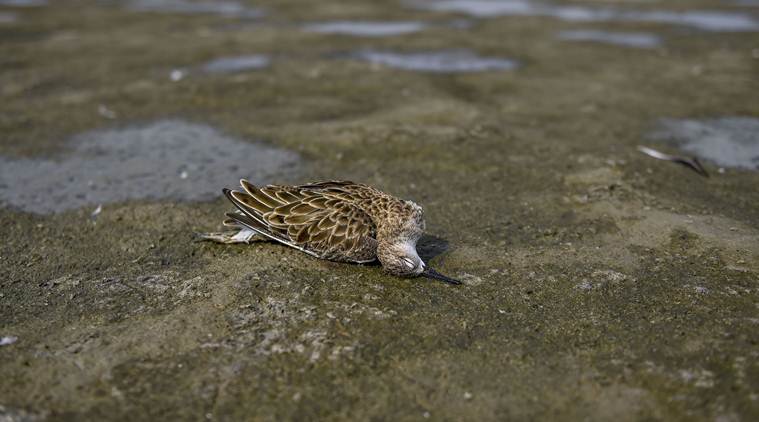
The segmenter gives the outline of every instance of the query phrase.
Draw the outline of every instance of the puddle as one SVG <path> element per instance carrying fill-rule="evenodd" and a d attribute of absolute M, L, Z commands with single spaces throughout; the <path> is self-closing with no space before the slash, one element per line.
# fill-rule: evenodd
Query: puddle
<path fill-rule="evenodd" d="M 475 17 L 485 18 L 495 16 L 524 15 L 532 15 L 537 14 L 538 7 L 525 0 L 436 0 L 419 1 L 407 2 L 413 7 L 429 10 L 443 12 L 458 12 L 468 14 Z"/>
<path fill-rule="evenodd" d="M 182 121 L 164 120 L 144 126 L 88 132 L 71 139 L 71 150 L 51 159 L 13 159 L 0 156 L 0 202 L 26 211 L 43 214 L 52 213 L 89 206 L 137 199 L 190 201 L 207 200 L 220 196 L 222 187 L 235 185 L 242 176 L 260 184 L 294 171 L 300 159 L 296 153 L 230 137 L 211 127 Z"/>
<path fill-rule="evenodd" d="M 47 4 L 47 0 L 0 0 L 0 6 L 23 7 L 34 7 L 43 6 Z"/>
<path fill-rule="evenodd" d="M 169 72 L 169 79 L 173 82 L 178 82 L 195 73 L 218 74 L 227 74 L 265 68 L 269 66 L 271 62 L 270 58 L 265 55 L 247 55 L 243 56 L 221 57 L 207 62 L 197 67 L 191 68 L 176 68 Z"/>
<path fill-rule="evenodd" d="M 217 1 L 205 0 L 191 1 L 193 0 L 131 0 L 129 6 L 132 10 L 146 12 L 178 13 L 183 14 L 215 14 L 228 17 L 251 18 L 257 18 L 263 16 L 263 12 L 261 10 L 249 7 L 241 3 L 234 1 L 221 0 Z"/>
<path fill-rule="evenodd" d="M 379 22 L 357 21 L 333 21 L 329 22 L 307 24 L 303 28 L 305 31 L 325 34 L 336 34 L 371 37 L 378 37 L 400 35 L 417 32 L 424 29 L 428 26 L 421 22 L 408 21 L 402 22 Z"/>
<path fill-rule="evenodd" d="M 262 55 L 248 55 L 244 56 L 225 57 L 212 60 L 201 66 L 201 71 L 209 73 L 231 73 L 264 68 L 270 65 L 270 60 L 268 56 Z"/>
<path fill-rule="evenodd" d="M 17 21 L 17 17 L 15 14 L 11 13 L 6 13 L 0 12 L 0 24 L 8 24 L 13 23 Z"/>
<path fill-rule="evenodd" d="M 569 6 L 523 0 L 430 0 L 426 1 L 413 1 L 408 3 L 414 7 L 429 10 L 444 12 L 459 12 L 482 18 L 497 16 L 538 16 L 551 17 L 562 20 L 577 22 L 612 21 L 654 22 L 687 26 L 703 30 L 712 31 L 737 32 L 744 31 L 759 31 L 759 21 L 744 13 L 734 12 L 708 11 L 688 11 L 682 12 L 660 11 L 638 11 L 607 7 Z"/>
<path fill-rule="evenodd" d="M 622 15 L 620 20 L 664 23 L 671 24 L 678 24 L 708 31 L 723 32 L 759 31 L 759 21 L 746 14 L 738 13 L 709 11 L 671 12 L 629 12 Z"/>
<path fill-rule="evenodd" d="M 582 41 L 597 42 L 635 48 L 654 48 L 661 45 L 661 38 L 653 34 L 632 32 L 612 32 L 596 30 L 570 30 L 558 32 L 558 39 L 569 41 Z"/>
<path fill-rule="evenodd" d="M 725 117 L 721 118 L 699 120 L 691 119 L 663 119 L 659 124 L 657 129 L 650 135 L 651 139 L 669 142 L 677 146 L 682 150 L 722 167 L 759 170 L 759 118 L 745 117 Z"/>
<path fill-rule="evenodd" d="M 370 50 L 356 52 L 353 57 L 373 63 L 398 69 L 440 73 L 455 72 L 473 72 L 503 70 L 513 70 L 519 65 L 516 61 L 500 58 L 480 57 L 467 50 L 452 50 L 432 52 L 406 53 L 400 53 Z"/>

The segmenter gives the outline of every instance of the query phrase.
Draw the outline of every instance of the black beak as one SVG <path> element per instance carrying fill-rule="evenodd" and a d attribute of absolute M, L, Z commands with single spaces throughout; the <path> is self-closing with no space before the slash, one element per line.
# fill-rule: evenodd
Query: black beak
<path fill-rule="evenodd" d="M 453 279 L 441 274 L 429 267 L 426 267 L 420 275 L 424 277 L 441 281 L 455 285 L 459 285 L 463 283 L 458 280 Z"/>

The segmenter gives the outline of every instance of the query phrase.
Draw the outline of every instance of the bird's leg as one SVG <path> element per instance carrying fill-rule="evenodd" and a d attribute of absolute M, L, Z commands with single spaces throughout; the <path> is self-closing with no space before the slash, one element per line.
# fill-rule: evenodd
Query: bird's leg
<path fill-rule="evenodd" d="M 195 233 L 195 237 L 197 241 L 211 241 L 224 244 L 232 244 L 243 243 L 248 244 L 255 241 L 267 240 L 265 237 L 261 236 L 254 231 L 247 228 L 241 228 L 238 230 L 233 230 L 221 232 Z"/>

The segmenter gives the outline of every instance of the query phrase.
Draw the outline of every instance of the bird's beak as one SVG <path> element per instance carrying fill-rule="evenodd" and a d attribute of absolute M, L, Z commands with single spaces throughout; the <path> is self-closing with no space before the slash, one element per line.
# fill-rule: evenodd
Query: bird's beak
<path fill-rule="evenodd" d="M 441 281 L 455 285 L 459 285 L 463 282 L 451 278 L 439 273 L 431 268 L 427 266 L 420 275 L 424 277 Z"/>

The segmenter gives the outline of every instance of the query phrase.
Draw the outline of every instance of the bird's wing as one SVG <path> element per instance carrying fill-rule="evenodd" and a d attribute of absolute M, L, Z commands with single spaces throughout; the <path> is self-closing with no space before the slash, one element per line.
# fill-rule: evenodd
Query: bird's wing
<path fill-rule="evenodd" d="M 295 248 L 319 258 L 356 262 L 366 262 L 374 260 L 374 251 L 368 250 L 367 243 L 372 243 L 376 233 L 376 228 L 371 218 L 344 195 L 336 195 L 330 190 L 338 186 L 323 184 L 296 186 L 267 186 L 259 189 L 245 180 L 241 180 L 242 191 L 225 190 L 224 193 L 242 214 L 232 213 L 226 215 L 236 222 L 252 229 L 271 239 Z M 351 182 L 327 182 L 345 184 Z"/>

